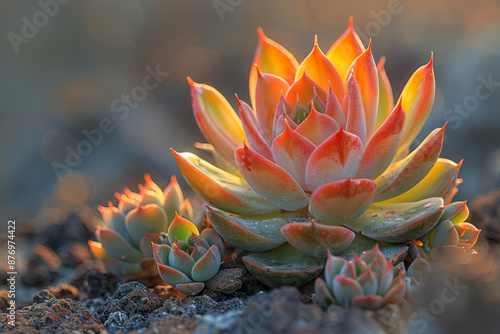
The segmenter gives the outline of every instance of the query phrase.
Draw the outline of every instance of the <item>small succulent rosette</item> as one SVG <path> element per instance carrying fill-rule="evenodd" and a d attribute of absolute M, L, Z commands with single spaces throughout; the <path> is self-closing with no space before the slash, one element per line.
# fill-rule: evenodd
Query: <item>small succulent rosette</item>
<path fill-rule="evenodd" d="M 147 173 L 144 185 L 139 185 L 139 194 L 124 188 L 124 193 L 114 193 L 119 201 L 116 207 L 109 201 L 109 207 L 101 207 L 97 208 L 101 213 L 103 225 L 98 227 L 95 233 L 97 241 L 88 241 L 90 249 L 96 258 L 103 260 L 108 271 L 120 276 L 134 275 L 143 272 L 149 275 L 157 274 L 152 252 L 151 241 L 159 242 L 160 233 L 167 231 L 177 211 L 183 216 L 193 219 L 193 209 L 188 199 L 184 199 L 182 191 L 174 176 L 163 192 Z"/>
<path fill-rule="evenodd" d="M 390 303 L 400 303 L 403 299 L 405 295 L 407 282 L 404 272 L 400 267 L 394 268 L 392 260 L 388 261 L 379 250 L 377 244 L 374 249 L 364 253 L 359 258 L 356 254 L 353 260 L 349 262 L 342 258 L 329 254 L 326 264 L 325 271 L 325 281 L 319 278 L 316 280 L 314 300 L 321 306 L 325 308 L 333 304 L 343 306 L 349 306 L 367 309 L 375 310 Z"/>
<path fill-rule="evenodd" d="M 451 264 L 463 262 L 465 258 L 477 241 L 481 230 L 476 228 L 475 226 L 465 221 L 467 219 L 469 212 L 465 202 L 456 202 L 447 206 L 442 215 L 439 222 L 425 237 L 421 238 L 423 245 L 421 249 L 421 255 L 432 262 L 447 263 Z"/>
<path fill-rule="evenodd" d="M 158 271 L 161 277 L 166 283 L 176 287 L 178 291 L 186 295 L 196 295 L 205 288 L 205 281 L 209 280 L 215 276 L 219 270 L 221 262 L 224 257 L 225 250 L 225 246 L 223 241 L 214 229 L 208 228 L 199 233 L 198 229 L 193 223 L 177 215 L 169 228 L 166 237 L 162 239 L 170 244 L 153 244 L 153 255 L 158 267 Z"/>

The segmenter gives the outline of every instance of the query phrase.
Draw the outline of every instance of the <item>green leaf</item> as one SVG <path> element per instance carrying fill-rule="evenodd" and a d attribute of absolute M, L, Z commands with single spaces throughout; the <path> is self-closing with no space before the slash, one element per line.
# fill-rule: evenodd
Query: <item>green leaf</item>
<path fill-rule="evenodd" d="M 243 257 L 243 260 L 250 273 L 263 283 L 268 286 L 273 288 L 287 285 L 290 286 L 300 286 L 310 281 L 319 275 L 323 269 L 324 265 L 324 259 L 313 258 L 302 253 L 297 250 L 286 242 L 285 244 L 275 249 L 260 253 L 256 253 Z"/>

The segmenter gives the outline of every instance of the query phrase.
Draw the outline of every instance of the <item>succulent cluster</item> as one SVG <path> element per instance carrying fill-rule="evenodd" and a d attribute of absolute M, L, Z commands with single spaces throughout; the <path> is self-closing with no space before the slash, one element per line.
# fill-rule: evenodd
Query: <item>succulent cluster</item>
<path fill-rule="evenodd" d="M 177 215 L 169 228 L 168 232 L 163 240 L 169 244 L 153 244 L 153 255 L 158 267 L 159 274 L 164 281 L 169 284 L 176 287 L 182 293 L 188 295 L 193 295 L 198 293 L 206 286 L 203 282 L 212 278 L 219 270 L 220 265 L 225 253 L 225 247 L 224 243 L 218 234 L 212 229 L 208 228 L 203 230 L 200 235 L 197 227 L 188 220 L 180 217 Z"/>
<path fill-rule="evenodd" d="M 102 217 L 103 225 L 98 227 L 95 234 L 98 241 L 89 241 L 89 246 L 95 257 L 104 261 L 108 270 L 120 276 L 137 274 L 143 272 L 152 275 L 157 271 L 152 258 L 153 254 L 150 242 L 159 242 L 161 233 L 167 231 L 177 212 L 182 216 L 193 220 L 193 210 L 189 200 L 184 198 L 182 190 L 173 175 L 169 185 L 162 191 L 147 173 L 144 185 L 139 185 L 139 194 L 124 188 L 124 193 L 114 193 L 119 201 L 117 207 L 110 201 L 108 207 L 98 207 Z"/>
<path fill-rule="evenodd" d="M 315 299 L 318 304 L 325 308 L 332 304 L 343 306 L 351 306 L 366 309 L 378 309 L 383 306 L 390 303 L 400 303 L 405 295 L 407 283 L 404 272 L 401 268 L 393 268 L 392 260 L 387 261 L 376 245 L 375 248 L 362 254 L 359 258 L 356 254 L 353 260 L 349 262 L 342 258 L 334 256 L 330 254 L 327 259 L 325 269 L 325 280 L 318 278 L 315 284 Z"/>
<path fill-rule="evenodd" d="M 298 285 L 313 279 L 321 270 L 328 251 L 336 255 L 359 253 L 372 248 L 376 243 L 404 245 L 424 237 L 436 227 L 446 207 L 451 201 L 461 180 L 457 178 L 461 164 L 439 157 L 443 143 L 444 127 L 431 132 L 423 142 L 410 153 L 409 147 L 426 121 L 434 102 L 435 86 L 432 60 L 412 74 L 395 105 L 391 86 L 384 70 L 384 58 L 376 65 L 369 45 L 366 49 L 355 32 L 351 20 L 345 33 L 324 54 L 316 39 L 309 55 L 300 63 L 282 46 L 271 40 L 259 29 L 259 42 L 251 70 L 249 83 L 251 106 L 238 99 L 239 116 L 224 97 L 214 88 L 188 79 L 191 89 L 193 110 L 200 129 L 210 143 L 202 146 L 214 154 L 217 167 L 189 152 L 183 153 L 172 151 L 187 182 L 208 204 L 207 216 L 212 226 L 224 240 L 236 247 L 253 253 L 243 258 L 248 270 L 268 286 Z"/>
<path fill-rule="evenodd" d="M 209 143 L 196 145 L 213 153 L 216 166 L 189 152 L 172 152 L 186 181 L 207 203 L 206 214 L 211 226 L 201 232 L 188 219 L 193 219 L 192 212 L 175 180 L 162 192 L 148 176 L 139 193 L 118 194 L 119 207 L 100 208 L 106 227 L 98 229 L 96 236 L 100 243 L 90 242 L 94 254 L 131 272 L 140 271 L 142 258 L 153 256 L 162 279 L 185 294 L 198 294 L 219 269 L 225 253 L 225 242 L 244 251 L 243 261 L 251 274 L 268 286 L 301 285 L 316 278 L 324 269 L 325 280 L 316 280 L 316 299 L 324 308 L 330 304 L 347 305 L 370 309 L 401 301 L 407 288 L 404 270 L 384 258 L 383 251 L 411 244 L 421 244 L 418 260 L 407 270 L 415 277 L 429 267 L 429 261 L 459 258 L 475 244 L 480 231 L 465 221 L 469 212 L 465 202 L 451 203 L 461 181 L 458 176 L 461 164 L 440 157 L 445 126 L 431 132 L 421 144 L 410 152 L 410 146 L 425 123 L 434 103 L 435 87 L 432 55 L 429 63 L 419 68 L 409 79 L 396 104 L 384 67 L 385 58 L 375 64 L 370 43 L 366 49 L 355 32 L 351 20 L 345 33 L 324 54 L 316 39 L 309 55 L 300 63 L 284 47 L 270 39 L 259 29 L 259 42 L 250 73 L 250 105 L 238 99 L 239 115 L 216 89 L 188 78 L 195 117 L 202 132 Z M 343 259 L 355 255 L 351 263 Z M 161 236 L 162 244 L 154 243 Z"/>

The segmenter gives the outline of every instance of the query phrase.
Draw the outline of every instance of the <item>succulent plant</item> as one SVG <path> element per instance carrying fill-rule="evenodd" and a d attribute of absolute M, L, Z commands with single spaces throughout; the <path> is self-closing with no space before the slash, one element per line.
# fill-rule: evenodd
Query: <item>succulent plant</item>
<path fill-rule="evenodd" d="M 301 284 L 316 277 L 321 271 L 328 251 L 336 255 L 349 254 L 370 249 L 377 243 L 388 245 L 404 245 L 429 233 L 438 223 L 446 205 L 450 203 L 461 180 L 457 178 L 461 164 L 439 157 L 443 142 L 444 127 L 431 132 L 421 144 L 410 153 L 409 147 L 423 126 L 433 106 L 435 87 L 432 56 L 429 63 L 421 67 L 410 77 L 395 106 L 391 86 L 384 70 L 384 58 L 376 66 L 371 51 L 371 42 L 366 50 L 355 31 L 351 19 L 347 30 L 324 54 L 316 39 L 311 52 L 300 64 L 285 48 L 271 40 L 259 29 L 259 42 L 251 70 L 249 83 L 251 106 L 237 99 L 240 118 L 226 99 L 214 88 L 188 79 L 191 90 L 193 110 L 200 129 L 210 143 L 197 146 L 211 151 L 215 155 L 216 166 L 189 152 L 181 153 L 172 150 L 183 175 L 192 188 L 208 203 L 207 215 L 214 229 L 229 243 L 243 250 L 255 252 L 242 258 L 250 272 L 267 285 Z"/>
<path fill-rule="evenodd" d="M 442 215 L 438 224 L 425 236 L 421 238 L 423 249 L 422 256 L 432 262 L 450 263 L 459 262 L 470 249 L 474 246 L 478 239 L 481 230 L 478 229 L 473 225 L 465 221 L 469 212 L 465 202 L 455 202 L 446 207 Z"/>
<path fill-rule="evenodd" d="M 366 309 L 371 309 L 375 310 L 389 303 L 400 303 L 403 299 L 405 295 L 407 283 L 404 272 L 401 268 L 393 268 L 392 260 L 387 261 L 376 245 L 375 248 L 364 253 L 359 258 L 356 254 L 353 260 L 347 262 L 344 258 L 334 256 L 330 254 L 327 259 L 325 269 L 325 280 L 318 278 L 315 283 L 315 292 L 314 299 L 321 306 L 325 308 L 332 304 L 344 306 L 351 306 Z"/>
<path fill-rule="evenodd" d="M 407 276 L 411 281 L 411 290 L 417 290 L 422 287 L 433 268 L 444 270 L 452 268 L 469 260 L 466 256 L 474 254 L 470 251 L 477 241 L 481 230 L 478 229 L 473 225 L 464 221 L 468 218 L 469 211 L 465 202 L 455 202 L 446 207 L 438 223 L 429 233 L 418 240 L 410 248 L 409 256 L 412 261 L 407 271 Z"/>
<path fill-rule="evenodd" d="M 103 222 L 103 226 L 99 226 L 95 232 L 98 242 L 90 240 L 89 246 L 94 256 L 104 261 L 108 270 L 119 276 L 132 275 L 144 272 L 149 275 L 155 275 L 156 267 L 152 258 L 153 254 L 151 246 L 151 241 L 160 242 L 160 234 L 167 231 L 177 212 L 181 215 L 193 220 L 193 210 L 189 200 L 185 199 L 175 176 L 171 178 L 170 183 L 163 192 L 152 179 L 149 174 L 145 174 L 145 185 L 139 185 L 139 193 L 135 193 L 126 188 L 123 193 L 114 193 L 119 202 L 115 207 L 111 201 L 108 207 L 99 207 Z"/>
<path fill-rule="evenodd" d="M 182 293 L 188 295 L 194 295 L 200 292 L 205 286 L 204 282 L 214 277 L 219 270 L 221 262 L 224 257 L 225 249 L 224 243 L 218 234 L 212 229 L 208 228 L 203 230 L 201 235 L 196 226 L 188 220 L 180 217 L 177 214 L 163 240 L 169 244 L 153 244 L 153 253 L 161 278 L 167 283 L 175 287 Z"/>

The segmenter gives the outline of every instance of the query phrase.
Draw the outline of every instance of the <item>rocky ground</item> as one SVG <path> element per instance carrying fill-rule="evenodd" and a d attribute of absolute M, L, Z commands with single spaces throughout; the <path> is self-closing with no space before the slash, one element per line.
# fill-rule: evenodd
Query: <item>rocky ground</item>
<path fill-rule="evenodd" d="M 476 329 L 479 323 L 484 333 L 494 333 L 499 326 L 500 302 L 499 254 L 498 249 L 500 225 L 500 191 L 472 200 L 470 221 L 483 230 L 482 239 L 478 244 L 479 251 L 490 255 L 481 257 L 475 267 L 459 268 L 451 277 L 431 283 L 413 302 L 415 306 L 391 305 L 377 312 L 331 307 L 325 311 L 312 302 L 312 284 L 298 288 L 287 287 L 271 291 L 247 273 L 243 265 L 235 261 L 224 262 L 217 276 L 206 284 L 207 288 L 198 296 L 186 297 L 157 278 L 139 277 L 119 279 L 107 273 L 101 265 L 93 260 L 85 242 L 93 236 L 75 214 L 60 225 L 52 226 L 34 234 L 30 228 L 25 228 L 18 236 L 32 246 L 26 257 L 26 268 L 18 278 L 16 289 L 16 301 L 17 309 L 15 325 L 10 327 L 8 313 L 9 299 L 7 290 L 0 291 L 0 314 L 0 332 L 25 333 L 406 333 L 423 333 L 427 332 L 458 333 Z M 446 289 L 454 293 L 454 303 L 449 303 L 441 297 Z M 1 283 L 7 280 L 6 267 L 0 271 Z"/>

